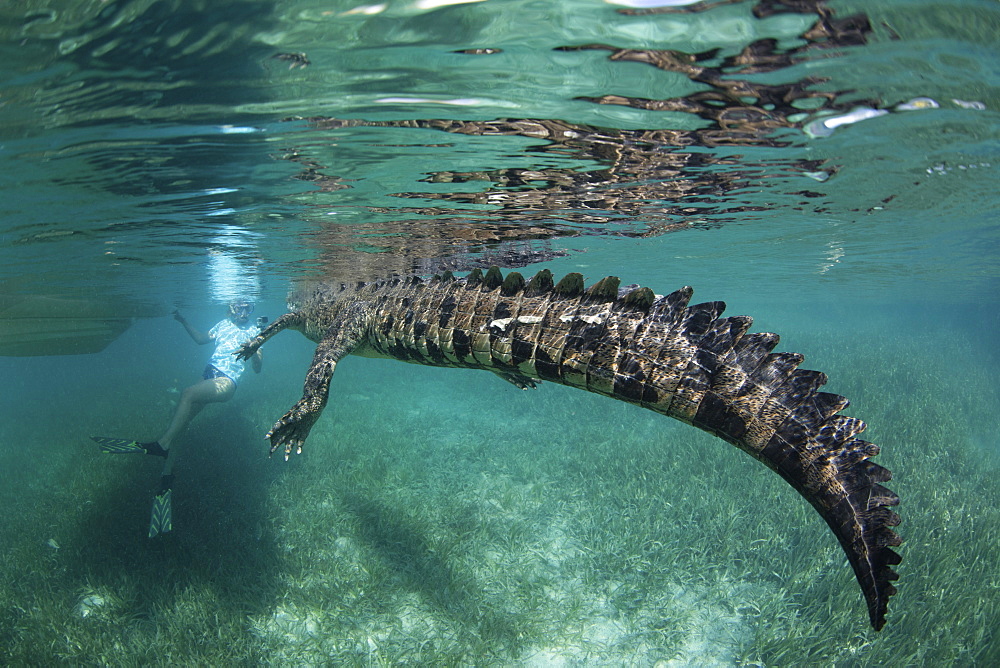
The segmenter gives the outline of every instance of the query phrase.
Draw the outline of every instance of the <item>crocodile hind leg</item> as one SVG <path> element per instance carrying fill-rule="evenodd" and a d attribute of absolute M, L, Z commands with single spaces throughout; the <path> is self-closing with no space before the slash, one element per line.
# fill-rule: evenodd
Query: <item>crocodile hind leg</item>
<path fill-rule="evenodd" d="M 538 383 L 542 382 L 541 379 L 524 375 L 519 373 L 497 370 L 493 370 L 496 375 L 507 382 L 522 390 L 533 389 L 537 388 Z"/>

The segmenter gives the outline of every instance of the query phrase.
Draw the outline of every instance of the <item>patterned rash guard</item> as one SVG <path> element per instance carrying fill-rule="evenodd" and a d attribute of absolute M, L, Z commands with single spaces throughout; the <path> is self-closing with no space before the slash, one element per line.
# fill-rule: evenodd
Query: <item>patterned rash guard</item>
<path fill-rule="evenodd" d="M 250 321 L 242 328 L 226 318 L 215 325 L 207 334 L 214 340 L 216 347 L 208 364 L 214 367 L 237 383 L 246 368 L 246 362 L 237 359 L 234 354 L 242 345 L 258 335 L 262 330 Z"/>

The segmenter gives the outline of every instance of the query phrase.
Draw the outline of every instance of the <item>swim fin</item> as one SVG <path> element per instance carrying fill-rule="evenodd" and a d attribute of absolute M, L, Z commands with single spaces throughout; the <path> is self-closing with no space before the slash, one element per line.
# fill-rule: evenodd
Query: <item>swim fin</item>
<path fill-rule="evenodd" d="M 155 497 L 152 509 L 148 537 L 153 538 L 159 534 L 166 533 L 172 530 L 171 490 L 168 488 L 161 492 Z"/>
<path fill-rule="evenodd" d="M 110 454 L 125 454 L 142 453 L 156 456 L 167 457 L 167 452 L 157 442 L 141 443 L 133 440 L 91 436 L 92 440 L 98 443 L 102 452 Z"/>

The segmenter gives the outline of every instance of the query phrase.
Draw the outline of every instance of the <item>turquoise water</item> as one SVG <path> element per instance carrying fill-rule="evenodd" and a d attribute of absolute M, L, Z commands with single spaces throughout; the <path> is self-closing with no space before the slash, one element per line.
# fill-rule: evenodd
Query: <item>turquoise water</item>
<path fill-rule="evenodd" d="M 10 664 L 552 665 L 994 665 L 1000 616 L 997 370 L 999 11 L 992 2 L 732 2 L 645 12 L 606 2 L 161 2 L 24 2 L 0 9 L 0 375 L 0 501 L 0 657 Z M 313 347 L 288 333 L 265 346 L 264 372 L 246 377 L 232 402 L 208 408 L 186 432 L 174 493 L 174 532 L 151 541 L 145 537 L 158 465 L 98 454 L 88 434 L 155 438 L 208 357 L 169 316 L 177 308 L 206 330 L 236 294 L 256 299 L 256 315 L 279 316 L 292 286 L 321 277 L 344 281 L 492 265 L 583 273 L 589 283 L 609 274 L 663 293 L 691 284 L 697 300 L 726 300 L 729 314 L 745 314 L 831 378 L 826 389 L 848 396 L 902 499 L 900 582 L 882 632 L 871 632 L 856 582 L 838 545 L 815 512 L 772 473 L 723 442 L 652 413 L 558 386 L 522 393 L 487 375 L 352 358 L 338 367 L 331 403 L 300 457 L 288 463 L 266 459 L 265 431 L 297 399 Z"/>

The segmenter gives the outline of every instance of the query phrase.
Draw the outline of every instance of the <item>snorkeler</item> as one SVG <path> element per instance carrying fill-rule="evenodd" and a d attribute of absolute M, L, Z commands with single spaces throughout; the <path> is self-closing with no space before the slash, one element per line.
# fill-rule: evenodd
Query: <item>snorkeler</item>
<path fill-rule="evenodd" d="M 215 349 L 204 371 L 202 380 L 186 388 L 182 394 L 174 415 L 165 433 L 155 441 L 142 442 L 91 436 L 99 444 L 102 452 L 113 454 L 143 453 L 165 458 L 160 488 L 154 500 L 149 531 L 149 538 L 172 530 L 170 497 L 174 478 L 173 469 L 177 449 L 174 442 L 197 414 L 208 404 L 228 401 L 235 393 L 238 381 L 245 370 L 246 363 L 233 355 L 244 343 L 258 336 L 263 319 L 251 324 L 250 315 L 255 307 L 252 303 L 240 300 L 230 303 L 228 317 L 218 323 L 206 333 L 195 329 L 178 311 L 174 310 L 174 318 L 183 325 L 193 340 L 200 345 L 215 342 Z M 249 361 L 257 374 L 261 371 L 262 358 L 259 350 Z"/>

